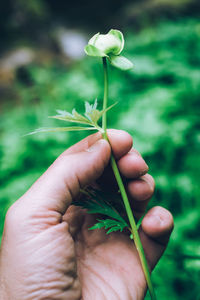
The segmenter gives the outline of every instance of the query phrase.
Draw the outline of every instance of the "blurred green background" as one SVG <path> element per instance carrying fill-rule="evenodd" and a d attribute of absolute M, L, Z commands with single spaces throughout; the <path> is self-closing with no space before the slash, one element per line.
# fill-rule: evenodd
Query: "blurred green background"
<path fill-rule="evenodd" d="M 0 108 L 0 220 L 0 234 L 2 234 L 4 219 L 8 207 L 29 188 L 32 183 L 40 176 L 59 154 L 69 146 L 83 138 L 88 133 L 71 133 L 43 134 L 21 137 L 39 127 L 62 125 L 61 121 L 46 118 L 55 114 L 56 109 L 72 110 L 73 106 L 83 112 L 85 101 L 93 102 L 96 96 L 101 106 L 103 91 L 103 81 L 100 61 L 94 58 L 84 57 L 83 48 L 89 38 L 98 31 L 106 32 L 111 28 L 121 29 L 125 36 L 126 44 L 124 53 L 134 64 L 134 70 L 124 73 L 110 67 L 110 104 L 119 101 L 118 105 L 109 112 L 109 127 L 127 130 L 133 136 L 135 148 L 139 150 L 145 158 L 156 181 L 156 191 L 151 205 L 161 205 L 167 208 L 173 213 L 175 220 L 175 228 L 168 249 L 152 275 L 159 299 L 185 299 L 200 300 L 200 238 L 199 231 L 200 227 L 199 208 L 200 190 L 199 186 L 200 170 L 199 146 L 200 142 L 200 30 L 200 4 L 198 0 L 188 0 L 110 1 L 102 0 L 99 4 L 93 1 L 80 1 L 26 0 L 9 1 L 1 4 L 0 17 L 0 32 L 1 36 L 0 51 L 0 93 L 1 97 Z M 150 299 L 148 294 L 145 299 Z"/>

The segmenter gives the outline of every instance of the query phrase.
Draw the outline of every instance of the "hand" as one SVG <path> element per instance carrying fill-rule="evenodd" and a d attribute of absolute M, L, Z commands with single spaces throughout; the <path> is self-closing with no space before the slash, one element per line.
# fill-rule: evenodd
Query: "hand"
<path fill-rule="evenodd" d="M 0 295 L 2 300 L 63 299 L 75 300 L 79 299 L 90 300 L 101 300 L 105 299 L 114 300 L 140 300 L 144 298 L 146 287 L 146 283 L 135 246 L 126 234 L 118 233 L 106 235 L 104 230 L 88 231 L 88 227 L 94 223 L 94 216 L 86 214 L 85 210 L 70 205 L 73 199 L 77 197 L 81 188 L 92 183 L 98 179 L 98 183 L 105 188 L 112 189 L 114 182 L 108 165 L 111 151 L 110 146 L 106 141 L 101 139 L 101 135 L 97 133 L 88 137 L 64 152 L 22 197 L 9 209 L 6 218 L 0 257 Z M 108 133 L 114 155 L 117 160 L 120 171 L 124 178 L 131 203 L 135 215 L 138 219 L 143 215 L 154 188 L 153 178 L 147 173 L 148 167 L 137 151 L 132 148 L 132 139 L 128 133 L 109 129 Z M 139 232 L 151 271 L 164 251 L 173 227 L 173 220 L 171 214 L 163 208 L 155 207 L 145 214 Z"/>

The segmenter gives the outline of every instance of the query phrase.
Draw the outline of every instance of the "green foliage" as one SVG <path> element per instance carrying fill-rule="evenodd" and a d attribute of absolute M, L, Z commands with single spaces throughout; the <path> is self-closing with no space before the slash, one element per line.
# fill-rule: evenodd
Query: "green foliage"
<path fill-rule="evenodd" d="M 37 129 L 34 131 L 26 135 L 30 135 L 43 132 L 43 133 L 46 132 L 57 132 L 74 131 L 79 131 L 92 130 L 96 130 L 96 128 L 92 127 L 86 127 L 75 126 L 71 127 L 62 127 L 46 128 L 41 128 Z"/>
<path fill-rule="evenodd" d="M 80 198 L 80 199 L 73 202 L 73 204 L 81 207 L 87 209 L 88 213 L 92 214 L 96 214 L 100 215 L 103 219 L 97 218 L 97 223 L 89 229 L 91 230 L 103 228 L 108 229 L 107 234 L 108 234 L 114 231 L 122 231 L 126 228 L 128 228 L 128 225 L 126 221 L 122 216 L 125 212 L 123 205 L 122 205 L 120 196 L 116 194 L 114 195 L 108 192 L 90 188 L 82 191 L 83 196 L 84 194 L 84 199 Z M 110 217 L 106 219 L 105 217 Z"/>
<path fill-rule="evenodd" d="M 114 232 L 118 231 L 122 232 L 127 226 L 126 224 L 122 223 L 118 222 L 120 221 L 110 219 L 100 220 L 102 219 L 97 219 L 98 222 L 93 226 L 88 229 L 90 230 L 99 229 L 103 228 L 108 229 L 106 233 L 108 234 Z"/>
<path fill-rule="evenodd" d="M 97 109 L 97 100 L 95 100 L 94 104 L 90 104 L 87 102 L 85 102 L 85 111 L 84 116 L 80 114 L 74 109 L 73 108 L 72 113 L 70 113 L 66 111 L 61 110 L 57 110 L 58 115 L 50 117 L 55 119 L 81 124 L 88 125 L 91 127 L 81 127 L 79 126 L 65 127 L 41 128 L 37 129 L 34 131 L 26 135 L 30 135 L 43 132 L 57 132 L 72 131 L 97 130 L 103 133 L 103 129 L 97 124 L 99 120 L 102 116 L 104 112 L 110 110 L 116 103 L 101 111 Z"/>
<path fill-rule="evenodd" d="M 120 110 L 116 105 L 109 114 L 109 126 L 126 130 L 133 136 L 134 147 L 140 151 L 146 160 L 150 168 L 150 173 L 155 177 L 156 185 L 156 191 L 152 205 L 161 205 L 171 210 L 175 218 L 175 228 L 167 252 L 153 273 L 158 299 L 198 299 L 200 293 L 199 288 L 199 219 L 198 214 L 200 206 L 199 170 L 200 162 L 199 150 L 200 146 L 199 119 L 200 78 L 199 74 L 200 62 L 200 34 L 199 19 L 186 19 L 162 22 L 154 27 L 149 27 L 138 33 L 126 32 L 126 56 L 133 61 L 135 66 L 134 71 L 122 73 L 112 67 L 110 82 L 110 103 L 120 101 Z M 99 62 L 88 58 L 66 69 L 57 63 L 53 63 L 47 66 L 37 65 L 31 65 L 24 69 L 31 84 L 27 85 L 23 80 L 17 80 L 12 87 L 12 95 L 5 96 L 5 101 L 1 105 L 0 134 L 0 182 L 1 232 L 3 227 L 4 216 L 8 207 L 27 190 L 30 185 L 36 180 L 62 151 L 85 136 L 84 132 L 69 133 L 43 134 L 33 135 L 21 138 L 21 136 L 39 127 L 56 127 L 59 121 L 45 117 L 53 114 L 56 108 L 63 110 L 72 111 L 74 106 L 83 115 L 82 107 L 85 101 L 98 97 L 100 108 L 103 91 L 103 81 Z"/>

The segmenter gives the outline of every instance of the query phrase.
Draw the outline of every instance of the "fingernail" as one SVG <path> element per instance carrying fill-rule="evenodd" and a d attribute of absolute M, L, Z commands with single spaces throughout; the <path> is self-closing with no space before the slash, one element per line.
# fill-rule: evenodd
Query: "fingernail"
<path fill-rule="evenodd" d="M 99 150 L 101 147 L 103 143 L 104 145 L 105 141 L 102 139 L 101 139 L 96 142 L 85 151 L 90 152 L 100 151 Z"/>
<path fill-rule="evenodd" d="M 148 172 L 149 168 L 145 161 L 143 160 L 144 167 L 143 170 L 140 171 L 139 176 L 143 176 L 144 175 Z"/>

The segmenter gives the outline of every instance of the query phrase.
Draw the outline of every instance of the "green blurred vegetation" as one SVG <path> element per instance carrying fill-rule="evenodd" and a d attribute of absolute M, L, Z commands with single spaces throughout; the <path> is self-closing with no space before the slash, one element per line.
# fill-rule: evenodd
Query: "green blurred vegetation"
<path fill-rule="evenodd" d="M 119 101 L 118 105 L 108 113 L 109 127 L 127 130 L 133 136 L 135 148 L 139 150 L 145 158 L 156 181 L 156 191 L 151 205 L 161 205 L 167 208 L 173 213 L 175 220 L 175 228 L 167 251 L 153 274 L 153 278 L 157 291 L 158 299 L 181 299 L 196 300 L 200 299 L 200 254 L 199 231 L 200 226 L 199 209 L 200 190 L 199 185 L 200 163 L 199 149 L 200 143 L 200 117 L 199 113 L 200 103 L 200 24 L 198 18 L 185 18 L 172 21 L 166 20 L 135 33 L 130 28 L 125 34 L 126 41 L 125 54 L 135 65 L 134 70 L 126 73 L 110 68 L 110 104 Z M 21 137 L 39 127 L 61 125 L 61 122 L 46 118 L 54 114 L 56 109 L 63 109 L 70 111 L 74 107 L 82 111 L 84 107 L 84 101 L 93 101 L 97 97 L 100 105 L 102 104 L 103 84 L 101 65 L 97 59 L 85 58 L 79 61 L 65 65 L 58 61 L 54 60 L 44 64 L 35 62 L 17 70 L 16 79 L 13 83 L 11 91 L 3 95 L 4 100 L 1 104 L 2 115 L 0 121 L 0 159 L 1 167 L 0 208 L 1 214 L 0 229 L 2 233 L 5 213 L 9 206 L 23 194 L 54 160 L 57 156 L 69 146 L 83 138 L 87 134 L 79 133 L 52 133 Z"/>

